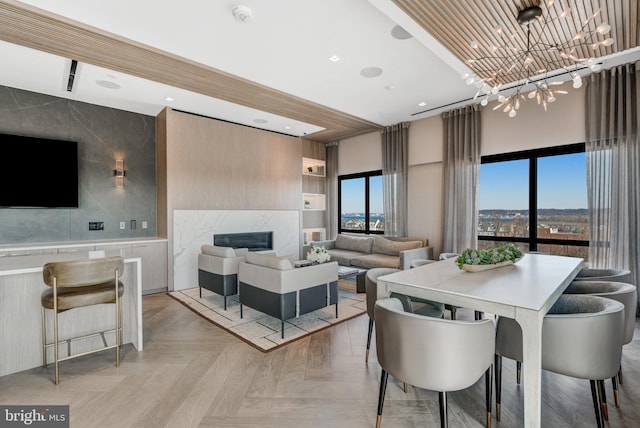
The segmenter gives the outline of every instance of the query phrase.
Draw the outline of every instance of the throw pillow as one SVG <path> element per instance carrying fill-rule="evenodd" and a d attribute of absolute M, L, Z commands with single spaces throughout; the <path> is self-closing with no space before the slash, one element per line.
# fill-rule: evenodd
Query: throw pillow
<path fill-rule="evenodd" d="M 373 237 L 365 237 L 351 236 L 339 234 L 336 238 L 335 243 L 335 248 L 366 253 L 372 253 Z"/>
<path fill-rule="evenodd" d="M 372 252 L 378 254 L 384 254 L 394 256 L 398 256 L 401 251 L 403 251 L 422 247 L 422 241 L 394 241 L 380 237 L 375 237 L 373 244 Z"/>

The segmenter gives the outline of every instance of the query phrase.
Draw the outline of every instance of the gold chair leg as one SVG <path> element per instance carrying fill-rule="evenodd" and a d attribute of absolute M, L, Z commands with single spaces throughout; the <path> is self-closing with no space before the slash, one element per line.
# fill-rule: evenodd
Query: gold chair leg
<path fill-rule="evenodd" d="M 407 393 L 407 383 L 405 382 L 403 387 L 404 391 L 404 393 Z"/>
<path fill-rule="evenodd" d="M 116 347 L 115 345 L 116 357 L 116 367 L 119 367 L 120 363 L 120 347 L 121 343 L 120 328 L 120 313 L 118 293 L 118 286 L 117 275 L 116 278 L 116 292 L 115 317 L 115 325 L 116 323 L 115 337 Z"/>
<path fill-rule="evenodd" d="M 55 371 L 55 384 L 58 385 L 59 383 L 59 346 L 58 341 L 59 337 L 58 332 L 58 308 L 57 283 L 54 277 L 53 295 L 54 327 L 54 349 Z"/>
<path fill-rule="evenodd" d="M 42 334 L 42 348 L 43 366 L 46 370 L 47 365 L 46 340 L 46 332 L 45 309 L 42 305 L 41 312 Z"/>

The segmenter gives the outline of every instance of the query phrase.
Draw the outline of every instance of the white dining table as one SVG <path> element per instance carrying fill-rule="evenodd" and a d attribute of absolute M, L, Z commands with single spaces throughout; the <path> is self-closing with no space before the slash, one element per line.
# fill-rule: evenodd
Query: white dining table
<path fill-rule="evenodd" d="M 544 316 L 581 269 L 583 264 L 582 258 L 535 254 L 525 254 L 523 258 L 515 264 L 479 272 L 469 272 L 459 269 L 453 258 L 382 276 L 377 279 L 378 287 L 387 292 L 395 292 L 516 319 L 523 331 L 524 427 L 541 427 L 541 335 Z"/>

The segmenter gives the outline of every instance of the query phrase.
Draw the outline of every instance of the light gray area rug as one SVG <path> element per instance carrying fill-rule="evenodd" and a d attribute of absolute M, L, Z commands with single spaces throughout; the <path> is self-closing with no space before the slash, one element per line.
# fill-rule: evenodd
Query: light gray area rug
<path fill-rule="evenodd" d="M 366 293 L 355 293 L 355 284 L 348 281 L 340 280 L 339 284 L 338 319 L 335 315 L 335 304 L 295 318 L 285 321 L 284 340 L 281 336 L 281 324 L 280 320 L 248 307 L 243 306 L 243 319 L 240 318 L 240 306 L 236 295 L 227 297 L 227 309 L 225 312 L 223 297 L 205 289 L 202 290 L 202 298 L 199 297 L 199 291 L 198 287 L 167 293 L 201 316 L 265 353 L 313 333 L 360 315 L 366 312 Z"/>

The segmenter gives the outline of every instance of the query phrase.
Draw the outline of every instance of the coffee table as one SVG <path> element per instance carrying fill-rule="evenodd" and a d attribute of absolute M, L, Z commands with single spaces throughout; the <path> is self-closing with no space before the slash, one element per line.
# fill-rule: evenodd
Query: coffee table
<path fill-rule="evenodd" d="M 365 283 L 365 276 L 368 269 L 359 268 L 351 266 L 343 266 L 339 265 L 338 268 L 338 279 L 352 279 L 355 275 L 356 285 L 356 289 L 357 293 L 362 293 L 366 292 Z"/>

